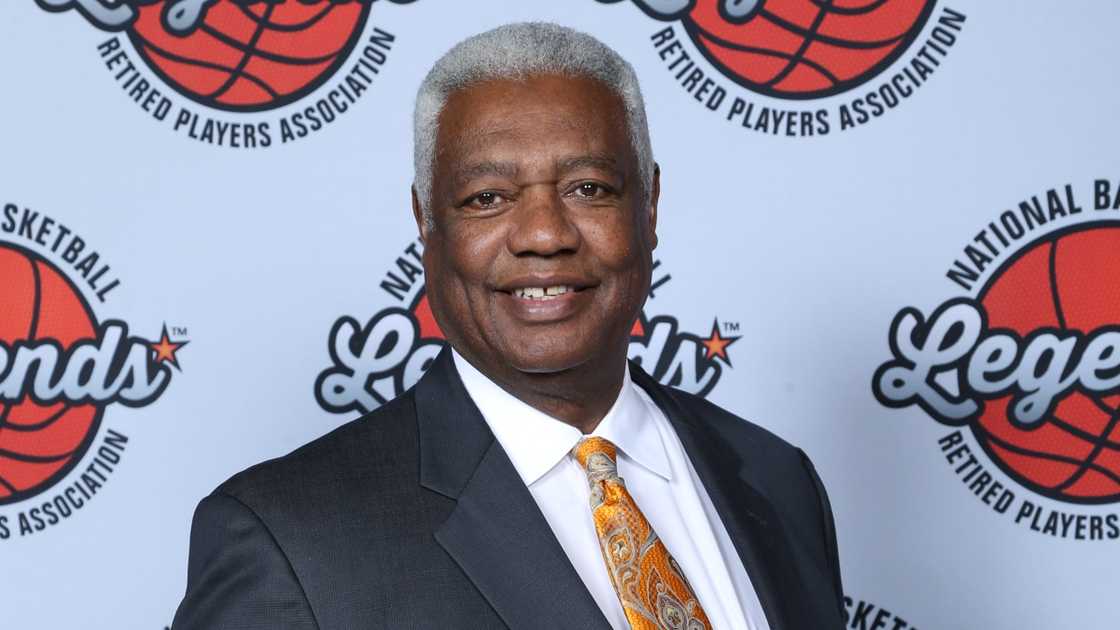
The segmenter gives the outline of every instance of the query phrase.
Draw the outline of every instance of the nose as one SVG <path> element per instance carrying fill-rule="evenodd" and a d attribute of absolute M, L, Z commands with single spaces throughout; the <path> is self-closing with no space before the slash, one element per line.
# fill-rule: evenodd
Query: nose
<path fill-rule="evenodd" d="M 581 244 L 581 235 L 554 186 L 546 185 L 538 185 L 524 188 L 520 202 L 514 213 L 514 224 L 509 233 L 508 244 L 510 252 L 516 256 L 552 256 L 575 252 Z"/>

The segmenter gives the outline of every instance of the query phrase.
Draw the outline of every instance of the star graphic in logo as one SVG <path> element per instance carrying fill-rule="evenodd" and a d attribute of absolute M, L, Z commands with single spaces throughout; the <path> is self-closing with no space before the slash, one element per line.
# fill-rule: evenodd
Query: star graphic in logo
<path fill-rule="evenodd" d="M 711 359 L 718 357 L 731 368 L 731 363 L 727 353 L 727 348 L 740 338 L 740 336 L 728 337 L 722 337 L 720 334 L 720 325 L 717 318 L 714 322 L 711 334 L 707 339 L 701 339 L 702 344 L 706 350 L 706 358 Z"/>
<path fill-rule="evenodd" d="M 176 352 L 189 343 L 188 341 L 172 342 L 169 338 L 167 326 L 163 324 L 160 341 L 149 344 L 150 348 L 156 353 L 155 361 L 160 362 L 168 362 L 180 371 L 182 371 L 177 359 Z"/>

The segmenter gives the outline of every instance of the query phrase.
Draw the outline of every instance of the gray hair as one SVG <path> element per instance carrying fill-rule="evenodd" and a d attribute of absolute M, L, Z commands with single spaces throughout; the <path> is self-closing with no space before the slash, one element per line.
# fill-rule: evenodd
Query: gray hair
<path fill-rule="evenodd" d="M 431 230 L 432 183 L 439 117 L 451 94 L 472 85 L 489 80 L 519 80 L 535 74 L 565 75 L 597 79 L 620 97 L 624 106 L 631 145 L 637 158 L 640 183 L 647 197 L 650 192 L 654 163 L 644 104 L 636 75 L 631 65 L 605 44 L 590 35 L 552 23 L 529 22 L 504 25 L 461 41 L 438 60 L 419 86 L 414 113 L 414 183 L 426 226 Z"/>

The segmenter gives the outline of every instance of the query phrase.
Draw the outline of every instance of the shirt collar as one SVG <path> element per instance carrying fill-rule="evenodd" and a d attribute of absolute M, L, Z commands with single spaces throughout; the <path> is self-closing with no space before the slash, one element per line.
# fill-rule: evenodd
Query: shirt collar
<path fill-rule="evenodd" d="M 500 387 L 452 349 L 454 362 L 464 386 L 526 485 L 533 484 L 561 462 L 584 436 L 579 430 L 528 405 Z M 627 366 L 619 394 L 612 406 L 592 434 L 611 441 L 626 458 L 666 479 L 671 479 L 672 475 L 665 446 L 648 407 L 632 381 Z"/>

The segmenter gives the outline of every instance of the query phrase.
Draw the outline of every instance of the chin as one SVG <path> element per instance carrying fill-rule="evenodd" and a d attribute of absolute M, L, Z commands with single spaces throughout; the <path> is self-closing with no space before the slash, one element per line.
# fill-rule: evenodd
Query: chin
<path fill-rule="evenodd" d="M 543 347 L 523 347 L 516 352 L 506 355 L 510 364 L 519 371 L 527 373 L 542 374 L 557 373 L 572 369 L 589 362 L 592 358 L 594 353 L 587 351 L 582 352 L 569 346 L 563 346 L 557 347 L 550 344 Z"/>

